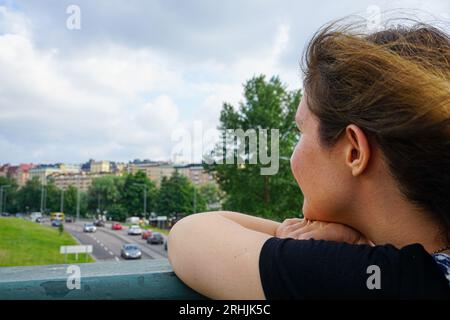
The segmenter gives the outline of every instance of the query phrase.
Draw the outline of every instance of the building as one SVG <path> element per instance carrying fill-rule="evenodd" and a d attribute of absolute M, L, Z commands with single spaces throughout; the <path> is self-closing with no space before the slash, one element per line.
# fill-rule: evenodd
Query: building
<path fill-rule="evenodd" d="M 151 180 L 155 182 L 158 188 L 164 176 L 168 178 L 174 173 L 175 169 L 170 163 L 166 162 L 153 162 L 151 163 L 130 164 L 130 173 L 134 174 L 139 171 L 144 171 L 147 177 Z"/>
<path fill-rule="evenodd" d="M 12 180 L 14 180 L 19 187 L 24 186 L 29 178 L 29 170 L 37 166 L 31 163 L 29 164 L 21 164 L 16 166 L 12 166 L 8 164 L 6 164 L 2 166 L 0 166 L 0 176 L 6 177 Z"/>
<path fill-rule="evenodd" d="M 90 163 L 90 173 L 96 174 L 97 173 L 110 173 L 111 171 L 111 166 L 109 161 L 97 161 L 91 160 Z"/>
<path fill-rule="evenodd" d="M 55 165 L 40 165 L 33 168 L 29 170 L 29 174 L 28 179 L 32 179 L 34 177 L 38 177 L 41 183 L 43 183 L 44 179 L 46 180 L 49 176 L 53 176 L 57 174 L 75 174 L 80 172 L 80 165 L 62 164 L 57 164 Z"/>
<path fill-rule="evenodd" d="M 193 183 L 197 185 L 202 185 L 210 183 L 215 183 L 213 176 L 204 170 L 202 165 L 200 164 L 175 165 L 171 163 L 167 162 L 163 162 L 157 163 L 153 163 L 131 164 L 130 167 L 131 173 L 135 174 L 138 170 L 144 171 L 149 179 L 155 182 L 158 187 L 159 187 L 163 177 L 171 178 L 169 177 L 176 171 L 185 176 Z"/>
<path fill-rule="evenodd" d="M 98 174 L 100 173 L 95 174 L 83 172 L 79 173 L 55 173 L 51 175 L 51 178 L 57 187 L 66 191 L 71 185 L 75 187 L 80 189 L 80 191 L 87 192 L 91 185 L 94 179 L 111 174 Z"/>
<path fill-rule="evenodd" d="M 202 164 L 188 164 L 186 165 L 182 165 L 174 167 L 181 173 L 179 174 L 181 174 L 187 177 L 190 181 L 199 186 L 211 183 L 215 183 L 215 181 L 213 175 L 204 170 Z"/>

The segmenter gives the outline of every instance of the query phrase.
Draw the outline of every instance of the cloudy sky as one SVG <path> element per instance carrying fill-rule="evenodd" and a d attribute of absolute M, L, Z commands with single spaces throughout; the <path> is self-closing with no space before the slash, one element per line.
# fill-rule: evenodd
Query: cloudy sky
<path fill-rule="evenodd" d="M 314 32 L 325 22 L 351 14 L 370 15 L 374 7 L 383 11 L 398 8 L 416 9 L 430 14 L 439 19 L 449 20 L 450 4 L 448 0 L 425 1 L 420 0 L 384 1 L 334 1 L 192 0 L 184 1 L 174 0 L 146 1 L 120 0 L 30 0 L 26 1 L 0 0 L 0 163 L 50 163 L 59 162 L 78 163 L 92 158 L 100 160 L 127 161 L 137 158 L 170 159 L 180 143 L 176 138 L 190 136 L 195 144 L 202 138 L 194 135 L 194 126 L 207 131 L 217 127 L 220 109 L 225 101 L 236 105 L 241 98 L 243 82 L 256 74 L 277 75 L 292 89 L 298 89 L 301 85 L 299 62 L 303 48 Z M 80 29 L 69 29 L 66 22 L 72 15 L 66 9 L 72 4 L 77 5 L 81 12 Z M 185 160 L 196 160 L 185 154 Z"/>

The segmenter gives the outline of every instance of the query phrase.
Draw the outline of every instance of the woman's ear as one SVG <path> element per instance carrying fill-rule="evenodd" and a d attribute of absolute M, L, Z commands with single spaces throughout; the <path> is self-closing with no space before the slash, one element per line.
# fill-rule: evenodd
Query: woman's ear
<path fill-rule="evenodd" d="M 345 141 L 346 145 L 345 149 L 346 157 L 346 163 L 352 171 L 352 175 L 355 176 L 360 175 L 367 167 L 369 162 L 370 156 L 370 147 L 369 143 L 368 138 L 364 132 L 357 126 L 353 124 L 351 124 L 346 127 Z"/>

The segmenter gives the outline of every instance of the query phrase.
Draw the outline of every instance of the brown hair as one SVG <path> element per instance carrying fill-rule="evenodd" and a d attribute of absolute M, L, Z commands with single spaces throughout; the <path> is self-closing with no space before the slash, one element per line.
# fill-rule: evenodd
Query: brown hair
<path fill-rule="evenodd" d="M 422 23 L 392 26 L 381 31 L 366 33 L 356 24 L 342 24 L 341 20 L 322 27 L 314 36 L 305 50 L 303 67 L 305 87 L 311 112 L 319 119 L 319 134 L 322 145 L 331 148 L 349 124 L 354 124 L 361 128 L 370 139 L 378 144 L 390 171 L 403 195 L 412 203 L 437 217 L 441 223 L 445 235 L 450 242 L 450 37 L 438 28 Z"/>

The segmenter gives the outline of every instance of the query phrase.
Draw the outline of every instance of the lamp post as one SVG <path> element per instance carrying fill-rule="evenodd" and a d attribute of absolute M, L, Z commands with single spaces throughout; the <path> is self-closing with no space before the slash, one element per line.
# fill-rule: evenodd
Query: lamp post
<path fill-rule="evenodd" d="M 144 188 L 143 200 L 144 214 L 144 218 L 146 218 L 147 204 L 147 185 L 145 184 L 133 183 L 136 185 L 145 187 Z"/>
<path fill-rule="evenodd" d="M 64 189 L 61 189 L 61 199 L 60 208 L 60 212 L 63 213 L 64 211 Z"/>

